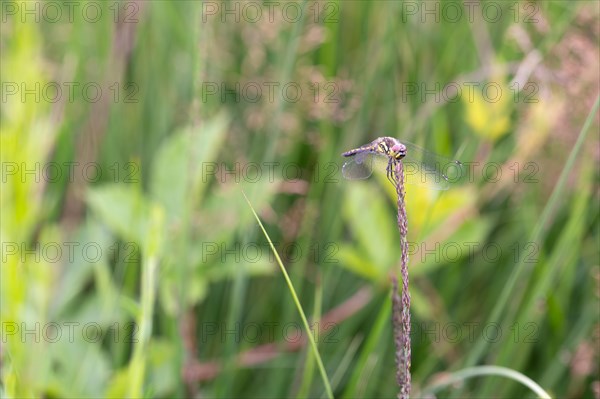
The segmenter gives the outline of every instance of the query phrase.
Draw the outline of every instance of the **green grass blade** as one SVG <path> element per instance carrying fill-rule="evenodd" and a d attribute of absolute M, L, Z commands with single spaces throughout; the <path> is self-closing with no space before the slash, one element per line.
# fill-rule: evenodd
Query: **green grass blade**
<path fill-rule="evenodd" d="M 296 397 L 300 398 L 309 397 L 310 389 L 313 380 L 315 360 L 312 352 L 308 352 L 306 358 L 305 366 L 301 384 Z M 315 300 L 313 308 L 313 322 L 317 328 L 317 333 L 320 334 L 320 329 L 318 325 L 320 323 L 323 293 L 322 285 L 319 282 L 315 294 Z M 317 340 L 321 338 L 317 335 Z"/>
<path fill-rule="evenodd" d="M 315 358 L 327 393 L 327 397 L 332 399 L 334 396 L 321 358 L 313 335 L 311 332 L 308 322 L 301 305 L 290 278 L 281 260 L 281 259 L 260 219 L 243 190 L 241 191 L 263 233 L 265 236 L 273 253 L 285 279 L 295 304 L 297 308 L 305 328 L 312 351 Z"/>
<path fill-rule="evenodd" d="M 533 391 L 538 397 L 550 399 L 552 397 L 536 383 L 528 377 L 514 370 L 508 368 L 496 366 L 478 366 L 480 367 L 467 368 L 451 374 L 442 381 L 429 387 L 422 392 L 422 396 L 426 397 L 431 396 L 441 389 L 445 387 L 474 377 L 488 375 L 505 377 L 521 383 Z"/>

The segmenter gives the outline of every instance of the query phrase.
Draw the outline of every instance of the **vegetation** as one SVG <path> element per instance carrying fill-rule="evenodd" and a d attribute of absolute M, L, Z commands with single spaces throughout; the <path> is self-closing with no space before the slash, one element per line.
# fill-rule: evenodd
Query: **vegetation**
<path fill-rule="evenodd" d="M 362 182 L 342 179 L 342 153 L 381 136 L 393 136 L 463 162 L 469 174 L 445 191 L 406 185 L 412 329 L 412 397 L 537 397 L 511 370 L 534 381 L 554 397 L 599 397 L 599 233 L 598 184 L 599 6 L 597 2 L 403 2 L 399 1 L 173 2 L 159 0 L 122 2 L 2 2 L 1 208 L 2 264 L 0 271 L 0 391 L 2 397 L 326 397 L 329 384 L 336 398 L 393 397 L 397 392 L 389 275 L 398 272 L 401 253 L 396 218 L 396 192 L 383 171 Z M 313 350 L 293 296 L 270 247 L 270 241 L 281 258 L 315 338 L 318 358 Z M 253 207 L 267 233 L 259 228 Z"/>

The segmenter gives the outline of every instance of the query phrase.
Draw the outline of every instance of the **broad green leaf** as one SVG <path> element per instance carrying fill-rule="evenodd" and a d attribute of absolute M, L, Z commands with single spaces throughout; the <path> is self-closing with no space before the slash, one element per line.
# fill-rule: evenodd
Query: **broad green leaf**
<path fill-rule="evenodd" d="M 511 89 L 504 82 L 504 77 L 499 77 L 498 79 L 487 84 L 487 90 L 474 90 L 472 99 L 470 96 L 462 96 L 465 106 L 465 120 L 472 129 L 474 133 L 490 141 L 496 141 L 510 131 L 511 123 L 510 117 L 512 109 L 512 102 L 513 98 Z"/>
<path fill-rule="evenodd" d="M 442 240 L 437 240 L 431 237 L 421 241 L 413 243 L 409 257 L 409 261 L 410 271 L 413 276 L 427 274 L 440 267 L 449 265 L 453 263 L 463 263 L 465 259 L 473 258 L 473 254 L 479 252 L 484 244 L 481 238 L 487 236 L 493 224 L 492 219 L 480 217 L 481 218 L 466 221 L 457 228 L 449 238 L 445 238 Z"/>
<path fill-rule="evenodd" d="M 340 245 L 338 255 L 339 261 L 339 265 L 358 275 L 373 281 L 380 281 L 383 277 L 387 275 L 386 270 L 379 265 L 373 263 L 365 256 L 364 251 L 358 251 L 356 248 L 349 245 Z"/>
<path fill-rule="evenodd" d="M 150 226 L 149 222 L 151 206 L 148 201 L 137 188 L 129 186 L 113 184 L 97 187 L 93 187 L 88 190 L 86 199 L 88 204 L 97 215 L 111 228 L 121 236 L 126 239 L 143 245 L 147 244 L 147 231 Z"/>
<path fill-rule="evenodd" d="M 68 239 L 69 248 L 73 248 L 72 252 L 67 254 L 69 263 L 67 272 L 62 274 L 58 287 L 52 301 L 55 312 L 60 314 L 62 308 L 75 299 L 89 281 L 94 271 L 94 266 L 101 262 L 104 262 L 101 267 L 106 267 L 109 255 L 112 253 L 111 248 L 115 242 L 111 241 L 112 237 L 104 226 L 95 219 L 89 218 L 81 227 L 78 232 Z M 112 285 L 105 281 L 102 286 L 104 290 L 103 293 L 108 297 L 110 292 L 116 292 L 116 287 L 109 287 Z"/>
<path fill-rule="evenodd" d="M 181 378 L 179 373 L 177 347 L 173 341 L 169 341 L 165 339 L 153 339 L 148 346 L 149 351 L 148 356 L 149 368 L 148 372 L 149 376 L 149 389 L 153 391 L 153 396 L 158 397 L 170 396 L 176 390 Z"/>
<path fill-rule="evenodd" d="M 104 397 L 109 398 L 120 399 L 126 397 L 127 395 L 129 384 L 129 373 L 127 368 L 118 370 L 113 374 L 111 379 L 107 387 L 105 392 Z"/>
<path fill-rule="evenodd" d="M 395 262 L 400 256 L 400 238 L 397 226 L 397 212 L 385 202 L 385 198 L 377 188 L 370 184 L 365 184 L 361 182 L 348 182 L 342 208 L 343 214 L 349 225 L 350 229 L 360 248 L 366 251 L 365 255 L 370 259 L 372 264 L 377 264 L 379 268 L 385 270 Z"/>
<path fill-rule="evenodd" d="M 177 132 L 166 140 L 163 146 L 158 152 L 152 168 L 152 177 L 150 185 L 151 196 L 165 207 L 168 221 L 176 223 L 187 217 L 194 203 L 194 199 L 200 200 L 208 185 L 212 180 L 212 173 L 219 167 L 215 160 L 219 153 L 220 147 L 225 138 L 228 118 L 223 113 L 200 127 L 188 127 Z"/>
<path fill-rule="evenodd" d="M 80 323 L 73 326 L 73 336 L 69 338 L 69 333 L 63 331 L 63 337 L 57 342 L 49 345 L 55 371 L 52 385 L 61 393 L 57 393 L 57 397 L 97 397 L 101 395 L 111 374 L 111 365 L 107 353 L 102 350 L 101 343 L 101 337 L 94 335 L 99 331 L 108 332 L 105 328 L 90 327 L 90 324 Z M 109 332 L 106 337 L 111 337 Z"/>

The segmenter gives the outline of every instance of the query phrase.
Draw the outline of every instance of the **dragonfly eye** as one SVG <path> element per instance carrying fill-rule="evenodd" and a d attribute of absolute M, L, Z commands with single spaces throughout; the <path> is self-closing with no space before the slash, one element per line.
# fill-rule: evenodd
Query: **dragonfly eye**
<path fill-rule="evenodd" d="M 394 156 L 396 159 L 400 159 L 404 157 L 406 154 L 406 148 L 404 145 L 400 144 L 395 144 L 391 149 L 394 154 Z"/>

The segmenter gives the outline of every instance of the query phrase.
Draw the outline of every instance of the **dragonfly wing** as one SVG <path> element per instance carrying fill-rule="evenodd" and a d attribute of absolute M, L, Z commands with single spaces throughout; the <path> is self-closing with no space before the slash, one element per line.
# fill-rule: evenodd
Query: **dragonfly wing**
<path fill-rule="evenodd" d="M 424 186 L 431 189 L 440 190 L 447 190 L 449 187 L 449 182 L 445 176 L 438 170 L 434 168 L 430 168 L 423 164 L 409 159 L 406 159 L 402 161 L 404 168 L 404 181 L 408 184 L 420 186 Z"/>
<path fill-rule="evenodd" d="M 402 161 L 404 166 L 405 178 L 405 183 L 422 186 L 438 190 L 446 190 L 454 183 L 460 180 L 465 174 L 464 167 L 460 162 L 425 150 L 413 144 L 404 142 L 403 143 L 407 148 L 407 153 Z"/>
<path fill-rule="evenodd" d="M 373 154 L 364 152 L 362 152 L 354 155 L 347 161 L 344 164 L 342 168 L 342 174 L 346 179 L 353 180 L 362 179 L 366 179 L 371 176 L 373 170 L 372 166 L 373 158 Z"/>

